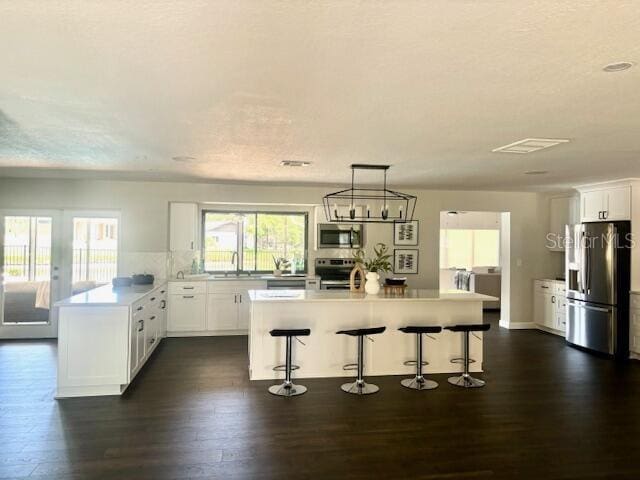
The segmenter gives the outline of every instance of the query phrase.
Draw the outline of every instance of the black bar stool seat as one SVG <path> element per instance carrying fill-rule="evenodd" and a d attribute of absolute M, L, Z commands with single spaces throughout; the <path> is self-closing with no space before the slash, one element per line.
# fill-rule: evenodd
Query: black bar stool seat
<path fill-rule="evenodd" d="M 383 333 L 386 329 L 386 327 L 375 327 L 371 328 L 367 328 L 348 330 L 341 330 L 336 332 L 336 334 L 343 334 L 351 336 L 365 336 Z"/>
<path fill-rule="evenodd" d="M 308 390 L 305 386 L 294 384 L 291 379 L 291 371 L 299 369 L 299 365 L 292 365 L 292 338 L 302 336 L 310 336 L 310 329 L 274 329 L 269 332 L 272 337 L 286 337 L 286 360 L 284 365 L 278 365 L 273 368 L 274 371 L 285 371 L 285 379 L 282 384 L 269 387 L 268 391 L 273 394 L 279 396 L 291 397 L 303 394 Z"/>
<path fill-rule="evenodd" d="M 422 367 L 429 364 L 423 360 L 423 334 L 427 335 L 441 333 L 442 327 L 438 326 L 407 326 L 397 329 L 402 332 L 409 334 L 416 334 L 416 360 L 404 362 L 405 365 L 416 365 L 416 373 L 415 377 L 401 380 L 401 385 L 407 388 L 415 390 L 428 390 L 438 388 L 438 383 L 432 380 L 427 379 L 423 377 Z"/>
<path fill-rule="evenodd" d="M 269 332 L 271 336 L 275 337 L 292 336 L 296 337 L 303 336 L 310 336 L 310 329 L 274 329 Z"/>
<path fill-rule="evenodd" d="M 465 366 L 462 375 L 449 377 L 448 382 L 456 386 L 467 388 L 477 388 L 485 386 L 485 381 L 472 377 L 469 373 L 469 363 L 475 363 L 475 360 L 469 357 L 469 334 L 475 332 L 482 332 L 490 330 L 490 324 L 462 324 L 443 327 L 445 329 L 454 332 L 459 332 L 463 334 L 463 357 L 452 359 L 451 363 L 461 363 Z"/>
<path fill-rule="evenodd" d="M 363 376 L 364 370 L 364 337 L 366 336 L 383 333 L 387 327 L 374 327 L 368 328 L 344 330 L 337 331 L 336 334 L 341 334 L 351 336 L 358 337 L 358 356 L 357 363 L 344 365 L 342 369 L 349 370 L 357 370 L 357 377 L 355 382 L 347 383 L 340 386 L 344 392 L 359 395 L 365 395 L 375 393 L 379 391 L 379 386 L 372 384 L 365 383 Z"/>

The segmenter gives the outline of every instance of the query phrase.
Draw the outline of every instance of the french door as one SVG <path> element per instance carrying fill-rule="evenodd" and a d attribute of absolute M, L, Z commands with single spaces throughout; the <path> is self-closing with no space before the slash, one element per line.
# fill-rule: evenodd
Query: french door
<path fill-rule="evenodd" d="M 57 309 L 52 305 L 61 298 L 62 215 L 60 211 L 52 210 L 0 210 L 0 338 L 52 338 L 57 336 Z"/>
<path fill-rule="evenodd" d="M 56 301 L 110 282 L 118 274 L 119 226 L 119 212 L 107 211 L 11 210 L 0 210 L 0 338 L 57 338 L 58 318 L 58 309 L 53 307 Z"/>

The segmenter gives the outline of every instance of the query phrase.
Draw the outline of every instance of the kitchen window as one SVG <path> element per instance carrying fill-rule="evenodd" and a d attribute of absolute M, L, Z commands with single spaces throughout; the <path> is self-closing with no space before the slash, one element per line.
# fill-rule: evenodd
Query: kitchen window
<path fill-rule="evenodd" d="M 273 258 L 284 258 L 292 262 L 292 270 L 304 273 L 307 271 L 307 240 L 308 214 L 299 212 L 237 211 L 238 212 L 205 210 L 202 217 L 202 245 L 205 271 L 210 272 L 270 272 L 275 268 Z"/>
<path fill-rule="evenodd" d="M 474 267 L 481 266 L 499 266 L 500 242 L 500 231 L 496 229 L 442 229 L 440 232 L 440 269 L 459 268 L 470 270 Z"/>

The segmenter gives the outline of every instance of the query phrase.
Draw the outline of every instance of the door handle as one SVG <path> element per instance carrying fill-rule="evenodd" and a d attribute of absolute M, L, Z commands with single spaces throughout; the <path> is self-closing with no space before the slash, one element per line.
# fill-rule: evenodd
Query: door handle
<path fill-rule="evenodd" d="M 592 306 L 579 304 L 574 302 L 568 302 L 567 305 L 572 306 L 579 308 L 583 308 L 583 309 L 596 311 L 609 313 L 613 310 L 608 308 Z"/>

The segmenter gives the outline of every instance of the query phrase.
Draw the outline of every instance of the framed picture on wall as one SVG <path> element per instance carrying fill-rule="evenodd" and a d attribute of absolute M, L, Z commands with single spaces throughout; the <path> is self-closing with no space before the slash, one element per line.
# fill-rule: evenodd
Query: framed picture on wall
<path fill-rule="evenodd" d="M 399 222 L 394 223 L 394 245 L 401 246 L 418 246 L 418 237 L 419 231 L 418 220 L 408 221 L 403 223 Z"/>
<path fill-rule="evenodd" d="M 394 259 L 393 270 L 394 274 L 418 274 L 418 263 L 419 249 L 394 249 Z"/>

